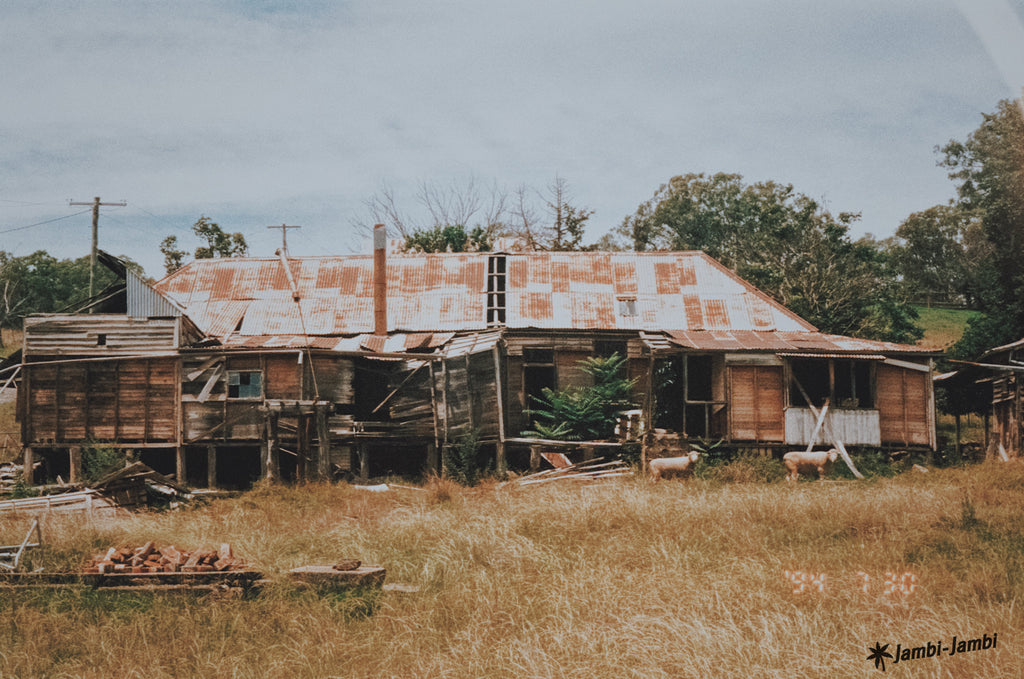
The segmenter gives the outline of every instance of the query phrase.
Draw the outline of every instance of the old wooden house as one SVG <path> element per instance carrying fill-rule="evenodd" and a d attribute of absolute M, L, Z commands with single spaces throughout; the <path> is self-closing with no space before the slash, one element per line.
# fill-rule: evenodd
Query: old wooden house
<path fill-rule="evenodd" d="M 34 316 L 26 320 L 19 409 L 27 458 L 47 458 L 51 469 L 75 476 L 81 447 L 99 445 L 129 449 L 153 467 L 194 484 L 243 486 L 258 476 L 297 478 L 335 474 L 415 473 L 438 464 L 439 450 L 474 430 L 501 464 L 521 465 L 531 399 L 547 387 L 558 389 L 588 383 L 579 360 L 596 355 L 625 354 L 644 423 L 692 437 L 722 439 L 766 451 L 805 445 L 817 427 L 814 409 L 830 403 L 830 427 L 848 445 L 935 448 L 931 353 L 917 347 L 823 334 L 701 252 L 636 252 L 386 254 L 381 238 L 374 255 L 196 260 L 152 286 L 120 267 L 125 289 L 82 313 Z"/>
<path fill-rule="evenodd" d="M 1024 444 L 1024 348 L 1024 338 L 1015 342 L 988 350 L 975 362 L 955 361 L 960 369 L 936 377 L 936 383 L 946 391 L 946 407 L 957 419 L 957 447 L 960 445 L 959 421 L 962 414 L 976 413 L 984 415 L 985 429 L 984 449 L 986 457 L 1002 459 L 1020 458 Z"/>

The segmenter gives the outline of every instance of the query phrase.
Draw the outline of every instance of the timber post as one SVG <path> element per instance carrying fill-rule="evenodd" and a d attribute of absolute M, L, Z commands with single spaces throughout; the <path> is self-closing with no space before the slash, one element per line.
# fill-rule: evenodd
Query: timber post
<path fill-rule="evenodd" d="M 34 472 L 34 449 L 30 446 L 25 446 L 23 450 L 23 478 L 25 483 L 30 486 L 35 485 Z"/>
<path fill-rule="evenodd" d="M 497 403 L 498 435 L 498 440 L 496 444 L 496 467 L 498 474 L 503 476 L 507 470 L 507 466 L 505 440 L 505 428 L 504 397 L 503 382 L 501 378 L 501 356 L 499 348 L 496 343 L 493 348 L 493 354 Z"/>
<path fill-rule="evenodd" d="M 329 404 L 325 404 L 316 406 L 316 424 L 318 444 L 317 467 L 317 475 L 320 480 L 328 480 L 332 477 L 330 473 L 331 457 L 329 419 L 328 415 L 329 411 Z"/>
<path fill-rule="evenodd" d="M 438 453 L 438 447 L 436 443 L 427 443 L 426 460 L 426 466 L 425 471 L 429 474 L 438 474 L 440 471 L 440 461 Z"/>
<path fill-rule="evenodd" d="M 216 488 L 217 484 L 217 458 L 216 447 L 212 444 L 207 444 L 207 486 L 210 490 Z"/>
<path fill-rule="evenodd" d="M 81 480 L 82 470 L 82 450 L 81 446 L 71 446 L 68 451 L 69 459 L 69 483 L 77 483 Z"/>
<path fill-rule="evenodd" d="M 369 450 L 367 444 L 360 442 L 357 449 L 360 462 L 360 479 L 364 481 L 368 480 L 370 476 L 370 467 Z"/>
<path fill-rule="evenodd" d="M 277 412 L 269 412 L 267 415 L 267 441 L 266 480 L 273 482 L 278 480 L 280 472 L 279 459 L 279 446 L 278 431 L 279 417 Z"/>
<path fill-rule="evenodd" d="M 178 445 L 175 450 L 176 458 L 176 480 L 179 485 L 187 485 L 186 462 L 186 454 L 184 446 Z"/>
<path fill-rule="evenodd" d="M 310 416 L 299 413 L 297 421 L 297 437 L 296 482 L 303 482 L 307 481 L 307 461 L 310 450 Z M 315 465 L 309 465 L 316 469 Z"/>

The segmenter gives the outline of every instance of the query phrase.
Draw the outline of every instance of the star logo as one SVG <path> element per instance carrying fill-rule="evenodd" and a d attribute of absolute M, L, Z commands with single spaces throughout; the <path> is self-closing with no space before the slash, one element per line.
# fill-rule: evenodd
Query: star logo
<path fill-rule="evenodd" d="M 884 658 L 894 658 L 891 654 L 887 652 L 889 644 L 881 645 L 877 641 L 874 648 L 868 647 L 872 654 L 867 657 L 868 660 L 874 660 L 876 669 L 880 669 L 884 672 L 886 668 Z"/>

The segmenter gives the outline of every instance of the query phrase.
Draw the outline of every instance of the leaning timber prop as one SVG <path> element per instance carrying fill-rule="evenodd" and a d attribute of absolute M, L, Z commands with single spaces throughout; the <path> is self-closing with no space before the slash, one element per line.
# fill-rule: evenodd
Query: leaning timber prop
<path fill-rule="evenodd" d="M 814 444 L 818 432 L 821 428 L 823 424 L 827 427 L 830 437 L 839 453 L 850 470 L 857 479 L 864 479 L 864 477 L 855 467 L 843 443 L 839 438 L 827 418 L 827 413 L 829 405 L 827 399 L 820 413 L 815 407 L 806 391 L 799 381 L 793 376 L 793 380 L 810 410 L 818 420 L 813 434 L 808 446 L 808 453 Z"/>

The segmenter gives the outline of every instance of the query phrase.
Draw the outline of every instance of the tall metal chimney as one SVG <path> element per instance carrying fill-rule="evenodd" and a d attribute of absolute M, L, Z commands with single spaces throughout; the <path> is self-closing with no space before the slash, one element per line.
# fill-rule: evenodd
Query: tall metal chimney
<path fill-rule="evenodd" d="M 387 232 L 384 224 L 375 224 L 374 230 L 374 336 L 387 336 L 387 266 L 386 262 L 387 242 Z"/>

